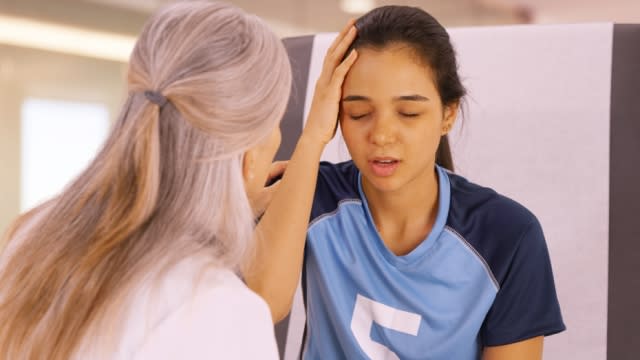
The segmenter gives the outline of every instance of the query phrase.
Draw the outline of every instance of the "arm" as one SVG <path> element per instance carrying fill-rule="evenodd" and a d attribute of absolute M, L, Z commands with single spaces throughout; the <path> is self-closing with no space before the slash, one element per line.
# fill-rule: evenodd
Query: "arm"
<path fill-rule="evenodd" d="M 485 347 L 482 359 L 485 360 L 509 360 L 513 359 L 526 360 L 538 360 L 542 359 L 543 341 L 543 336 L 537 337 L 506 345 Z"/>
<path fill-rule="evenodd" d="M 269 305 L 274 323 L 285 317 L 289 311 L 302 268 L 305 239 L 317 176 L 320 156 L 325 146 L 303 136 L 299 141 L 287 167 L 287 170 L 280 182 L 278 191 L 274 195 L 269 206 L 263 215 L 256 229 L 258 236 L 255 256 L 242 273 L 248 286 L 263 298 Z"/>
<path fill-rule="evenodd" d="M 491 308 L 486 317 L 481 332 L 484 348 L 484 360 L 515 359 L 542 359 L 543 337 L 563 331 L 565 327 L 562 318 L 555 288 L 549 255 L 541 226 L 537 219 L 531 215 L 529 222 L 521 231 L 520 239 L 513 244 L 512 255 L 502 268 L 501 285 Z"/>
<path fill-rule="evenodd" d="M 355 28 L 350 21 L 330 47 L 325 58 L 322 72 L 316 85 L 314 97 L 307 123 L 289 162 L 285 173 L 270 203 L 257 226 L 258 241 L 254 258 L 244 267 L 243 276 L 248 286 L 262 297 L 269 305 L 274 322 L 278 321 L 286 316 L 290 309 L 295 291 L 301 274 L 306 234 L 316 183 L 320 157 L 325 145 L 334 135 L 337 122 L 342 83 L 347 72 L 356 59 L 355 51 L 342 62 L 345 53 L 355 36 Z"/>

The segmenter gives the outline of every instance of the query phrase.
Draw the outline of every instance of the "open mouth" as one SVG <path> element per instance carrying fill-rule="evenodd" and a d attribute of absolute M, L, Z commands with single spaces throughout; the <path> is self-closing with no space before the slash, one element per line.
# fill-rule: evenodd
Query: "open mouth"
<path fill-rule="evenodd" d="M 371 169 L 374 175 L 383 177 L 390 176 L 395 172 L 400 162 L 399 160 L 391 158 L 376 158 L 369 162 Z"/>

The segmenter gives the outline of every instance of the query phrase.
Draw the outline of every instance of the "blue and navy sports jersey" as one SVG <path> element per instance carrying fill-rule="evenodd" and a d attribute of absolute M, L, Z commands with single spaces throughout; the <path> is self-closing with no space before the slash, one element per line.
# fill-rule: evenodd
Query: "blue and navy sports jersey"
<path fill-rule="evenodd" d="M 548 335 L 565 330 L 556 294 L 548 251 L 540 225 L 534 215 L 522 206 L 490 189 L 476 185 L 459 176 L 438 168 L 439 184 L 439 209 L 433 229 L 424 241 L 407 255 L 397 256 L 386 247 L 377 231 L 361 186 L 360 173 L 351 161 L 339 164 L 321 163 L 317 186 L 307 238 L 303 279 L 307 313 L 307 334 L 303 351 L 305 359 L 479 359 L 483 346 L 502 345 L 542 335 Z"/>

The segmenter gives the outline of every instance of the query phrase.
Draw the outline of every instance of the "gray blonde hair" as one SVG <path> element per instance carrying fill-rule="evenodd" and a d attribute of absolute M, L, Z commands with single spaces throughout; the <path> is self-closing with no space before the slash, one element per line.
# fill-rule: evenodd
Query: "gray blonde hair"
<path fill-rule="evenodd" d="M 165 269 L 194 254 L 204 255 L 216 266 L 236 269 L 248 255 L 252 246 L 254 220 L 244 187 L 242 172 L 242 154 L 265 139 L 279 122 L 285 110 L 291 84 L 291 69 L 286 52 L 281 42 L 260 19 L 224 3 L 201 1 L 185 1 L 166 6 L 153 15 L 143 29 L 131 56 L 128 74 L 128 97 L 109 137 L 94 161 L 65 191 L 48 203 L 18 218 L 6 236 L 12 241 L 20 240 L 0 273 L 0 358 L 67 359 L 80 347 L 88 333 L 106 328 L 101 324 L 117 322 L 134 289 L 149 273 Z M 145 96 L 145 90 L 160 94 L 168 101 L 160 107 Z"/>

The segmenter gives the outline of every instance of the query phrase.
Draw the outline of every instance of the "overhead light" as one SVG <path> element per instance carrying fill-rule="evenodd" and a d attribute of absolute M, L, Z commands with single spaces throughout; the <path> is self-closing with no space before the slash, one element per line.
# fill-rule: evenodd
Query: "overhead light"
<path fill-rule="evenodd" d="M 374 0 L 340 0 L 340 7 L 343 12 L 350 14 L 363 14 L 373 9 L 376 5 Z"/>
<path fill-rule="evenodd" d="M 22 18 L 4 16 L 0 15 L 0 44 L 44 50 L 101 59 L 120 62 L 127 62 L 135 44 L 135 37 L 56 24 L 43 22 Z"/>

